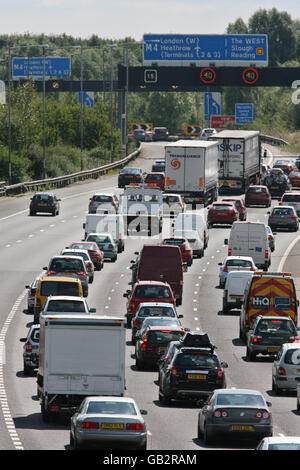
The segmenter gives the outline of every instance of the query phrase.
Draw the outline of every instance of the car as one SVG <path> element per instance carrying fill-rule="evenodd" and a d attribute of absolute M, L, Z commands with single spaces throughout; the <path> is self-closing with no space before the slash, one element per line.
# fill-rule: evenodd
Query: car
<path fill-rule="evenodd" d="M 147 428 L 143 416 L 147 412 L 139 409 L 136 403 L 133 399 L 128 397 L 88 396 L 82 402 L 77 412 L 71 417 L 70 428 L 70 444 L 73 449 L 77 449 L 85 446 L 94 444 L 98 446 L 101 444 L 106 448 L 112 444 L 116 445 L 119 449 L 121 445 L 141 450 L 146 450 L 147 446 Z"/>
<path fill-rule="evenodd" d="M 34 313 L 34 307 L 35 301 L 36 291 L 40 278 L 40 276 L 39 276 L 35 278 L 30 285 L 26 285 L 25 288 L 28 289 L 27 302 L 27 309 L 28 313 Z"/>
<path fill-rule="evenodd" d="M 127 327 L 130 328 L 132 319 L 136 314 L 139 304 L 143 302 L 156 302 L 171 303 L 176 307 L 176 302 L 171 288 L 169 284 L 165 282 L 157 281 L 139 281 L 134 284 L 132 291 L 128 290 L 123 295 L 123 297 L 127 298 L 126 311 Z"/>
<path fill-rule="evenodd" d="M 241 308 L 241 303 L 243 300 L 245 288 L 249 278 L 254 274 L 248 270 L 240 270 L 236 271 L 232 270 L 234 271 L 229 271 L 227 275 L 223 293 L 222 308 L 223 313 L 226 313 L 231 310 L 236 308 L 239 309 Z"/>
<path fill-rule="evenodd" d="M 300 409 L 300 383 L 298 383 L 297 386 L 297 392 L 296 390 L 297 398 L 297 410 L 299 413 Z"/>
<path fill-rule="evenodd" d="M 269 173 L 263 177 L 261 183 L 267 186 L 271 195 L 271 197 L 280 199 L 285 192 L 291 190 L 292 186 L 290 181 L 288 177 L 281 168 L 272 168 Z"/>
<path fill-rule="evenodd" d="M 131 331 L 131 338 L 132 344 L 135 344 L 135 338 L 136 334 L 140 329 L 142 325 L 145 318 L 148 317 L 158 317 L 163 318 L 161 317 L 174 318 L 183 318 L 183 315 L 178 315 L 175 308 L 173 304 L 154 302 L 144 302 L 140 303 L 135 316 L 132 318 Z"/>
<path fill-rule="evenodd" d="M 118 213 L 119 209 L 119 201 L 118 197 L 114 194 L 95 193 L 90 199 L 90 202 L 88 208 L 88 213 L 91 214 L 95 214 L 100 211 L 112 213 Z"/>
<path fill-rule="evenodd" d="M 218 356 L 212 347 L 188 347 L 184 346 L 179 348 L 174 348 L 170 357 L 160 369 L 159 380 L 159 392 L 158 397 L 160 402 L 164 405 L 170 405 L 172 400 L 192 399 L 193 400 L 209 396 L 215 389 L 224 388 L 226 385 L 226 379 L 224 369 L 229 366 L 224 362 L 220 362 Z"/>
<path fill-rule="evenodd" d="M 279 203 L 279 205 L 291 206 L 294 207 L 298 218 L 300 217 L 300 191 L 288 191 L 283 194 Z"/>
<path fill-rule="evenodd" d="M 227 256 L 223 262 L 217 263 L 220 267 L 219 274 L 219 287 L 224 288 L 226 281 L 227 276 L 229 272 L 233 271 L 237 271 L 242 270 L 240 271 L 248 270 L 253 272 L 258 270 L 258 269 L 253 260 L 252 257 L 242 256 Z"/>
<path fill-rule="evenodd" d="M 31 200 L 29 208 L 29 215 L 32 216 L 36 215 L 38 213 L 50 213 L 54 216 L 59 215 L 60 203 L 61 199 L 58 199 L 53 193 L 49 192 L 38 192 L 29 200 Z"/>
<path fill-rule="evenodd" d="M 156 367 L 158 359 L 166 352 L 168 345 L 171 341 L 175 341 L 185 334 L 185 330 L 176 326 L 148 326 L 144 332 L 136 337 L 135 350 L 136 366 L 138 369 L 142 369 L 147 366 Z"/>
<path fill-rule="evenodd" d="M 200 237 L 198 232 L 195 230 L 174 230 L 174 234 L 173 237 L 176 238 L 186 238 L 188 241 L 192 249 L 193 255 L 194 256 L 198 258 L 202 258 L 204 255 L 204 244 Z"/>
<path fill-rule="evenodd" d="M 185 210 L 185 204 L 182 199 L 181 195 L 177 194 L 172 194 L 168 193 L 170 194 L 163 194 L 163 212 L 164 216 L 177 217 L 177 215 L 184 212 Z"/>
<path fill-rule="evenodd" d="M 84 261 L 86 265 L 87 271 L 89 278 L 89 283 L 92 283 L 94 279 L 94 265 L 88 251 L 83 249 L 66 249 L 62 250 L 61 255 L 68 256 L 81 256 Z"/>
<path fill-rule="evenodd" d="M 177 317 L 158 317 L 154 316 L 156 317 L 147 317 L 144 319 L 142 324 L 140 328 L 141 329 L 136 332 L 136 336 L 140 336 L 144 335 L 145 332 L 149 326 L 158 326 L 162 327 L 167 328 L 170 326 L 174 326 L 180 328 L 178 329 L 182 328 L 186 331 L 188 330 L 187 328 L 183 328 L 183 327 L 179 318 Z"/>
<path fill-rule="evenodd" d="M 177 246 L 180 248 L 182 258 L 182 262 L 187 264 L 187 266 L 191 266 L 193 262 L 193 250 L 187 238 L 183 237 L 171 237 L 167 238 L 163 238 L 162 244 L 166 245 Z"/>
<path fill-rule="evenodd" d="M 231 225 L 239 219 L 239 214 L 233 202 L 226 202 L 220 201 L 222 202 L 213 202 L 208 208 L 207 219 L 208 227 L 211 227 L 216 224 L 222 224 Z"/>
<path fill-rule="evenodd" d="M 165 174 L 162 172 L 149 172 L 151 173 L 147 173 L 144 179 L 144 183 L 148 186 L 157 186 L 162 190 L 160 191 L 164 191 L 165 185 Z"/>
<path fill-rule="evenodd" d="M 260 391 L 248 389 L 230 388 L 213 391 L 212 395 L 199 412 L 197 429 L 198 439 L 203 439 L 205 444 L 211 444 L 216 437 L 229 438 L 247 438 L 251 440 L 259 440 L 265 437 L 273 436 L 273 419 L 270 410 L 271 403 L 267 402 Z"/>
<path fill-rule="evenodd" d="M 103 268 L 104 264 L 104 251 L 100 250 L 98 246 L 95 242 L 90 242 L 82 241 L 80 242 L 73 242 L 65 249 L 74 249 L 87 250 L 95 267 L 96 270 L 100 270 Z"/>
<path fill-rule="evenodd" d="M 283 170 L 285 174 L 289 175 L 289 174 L 295 167 L 295 166 L 292 160 L 286 159 L 279 159 L 278 161 L 277 159 L 273 165 L 273 168 L 279 168 Z"/>
<path fill-rule="evenodd" d="M 145 141 L 152 141 L 152 131 L 145 131 Z"/>
<path fill-rule="evenodd" d="M 25 343 L 23 350 L 23 374 L 27 376 L 33 373 L 34 369 L 38 368 L 39 364 L 39 341 L 40 325 L 33 324 L 29 329 L 28 333 L 26 338 L 20 338 L 20 341 Z"/>
<path fill-rule="evenodd" d="M 235 197 L 237 198 L 222 198 L 221 202 L 225 201 L 228 202 L 233 202 L 235 205 L 235 207 L 239 214 L 239 220 L 244 221 L 247 219 L 247 207 L 246 209 L 244 198 L 239 198 Z"/>
<path fill-rule="evenodd" d="M 47 271 L 47 276 L 68 276 L 77 278 L 81 281 L 83 292 L 85 298 L 88 294 L 88 287 L 89 279 L 87 270 L 86 265 L 82 258 L 78 256 L 67 256 L 59 255 L 57 256 L 53 256 L 50 261 L 48 267 L 43 267 L 43 269 Z"/>
<path fill-rule="evenodd" d="M 107 233 L 103 232 L 105 233 L 89 233 L 85 241 L 90 242 L 96 242 L 100 250 L 103 251 L 104 255 L 104 259 L 109 259 L 114 262 L 117 260 L 118 247 L 111 234 Z"/>
<path fill-rule="evenodd" d="M 154 127 L 152 133 L 152 139 L 153 141 L 164 140 L 168 140 L 169 136 L 169 132 L 167 128 L 165 127 Z"/>
<path fill-rule="evenodd" d="M 300 170 L 296 169 L 298 170 L 292 170 L 289 174 L 289 179 L 291 183 L 292 187 L 300 187 Z"/>
<path fill-rule="evenodd" d="M 204 246 L 204 250 L 207 248 L 209 239 L 209 232 L 204 211 L 200 209 L 199 211 L 195 210 L 186 211 L 182 213 L 179 213 L 174 222 L 174 230 L 196 230 L 198 233 L 200 238 L 203 242 Z"/>
<path fill-rule="evenodd" d="M 154 164 L 152 166 L 151 171 L 154 172 L 165 172 L 165 160 L 155 160 Z"/>
<path fill-rule="evenodd" d="M 246 339 L 247 351 L 246 355 L 248 360 L 254 360 L 258 354 L 266 355 L 274 357 L 278 352 L 282 344 L 289 343 L 299 342 L 298 333 L 294 323 L 290 317 L 270 316 L 265 317 L 263 316 L 257 316 L 251 328 L 247 333 Z"/>
<path fill-rule="evenodd" d="M 289 451 L 296 450 L 300 451 L 300 436 L 273 436 L 271 437 L 266 437 L 261 440 L 257 446 L 255 450 L 261 451 L 262 450 L 266 450 L 270 451 L 275 450 L 280 450 Z"/>
<path fill-rule="evenodd" d="M 272 229 L 267 225 L 266 226 L 266 230 L 269 242 L 269 247 L 272 253 L 275 249 L 275 240 L 274 235 L 277 233 L 273 233 Z"/>
<path fill-rule="evenodd" d="M 300 156 L 298 156 L 295 161 L 295 165 L 298 170 L 300 171 Z"/>
<path fill-rule="evenodd" d="M 146 139 L 146 135 L 145 130 L 141 129 L 134 129 L 131 136 L 136 140 L 139 141 L 145 141 Z"/>
<path fill-rule="evenodd" d="M 262 178 L 269 174 L 271 169 L 270 165 L 266 164 L 262 164 L 261 167 L 261 174 Z"/>
<path fill-rule="evenodd" d="M 79 315 L 85 314 L 96 313 L 96 308 L 89 308 L 86 301 L 83 297 L 69 296 L 49 296 L 46 301 L 41 314 L 45 315 L 61 313 L 66 314 L 81 314 Z"/>
<path fill-rule="evenodd" d="M 282 395 L 283 390 L 290 391 L 296 391 L 300 376 L 300 343 L 284 343 L 281 347 L 276 358 L 275 359 L 272 368 L 272 391 L 277 395 Z"/>
<path fill-rule="evenodd" d="M 297 232 L 299 229 L 299 222 L 297 214 L 295 208 L 291 206 L 282 205 L 280 206 L 274 206 L 271 212 L 268 212 L 269 217 L 268 218 L 268 223 L 269 227 L 273 230 L 284 229 L 288 229 L 291 231 Z"/>
<path fill-rule="evenodd" d="M 203 128 L 201 132 L 200 139 L 201 140 L 208 140 L 210 136 L 211 137 L 217 134 L 217 132 L 215 128 Z"/>
<path fill-rule="evenodd" d="M 139 184 L 144 182 L 144 173 L 142 169 L 141 168 L 129 167 L 124 167 L 120 172 L 118 176 L 118 188 L 123 188 L 127 185 L 134 184 Z"/>
<path fill-rule="evenodd" d="M 249 207 L 255 205 L 255 206 L 259 206 L 261 205 L 266 207 L 270 207 L 271 205 L 271 195 L 267 186 L 263 185 L 250 185 L 247 189 L 245 193 L 245 203 L 246 207 Z"/>

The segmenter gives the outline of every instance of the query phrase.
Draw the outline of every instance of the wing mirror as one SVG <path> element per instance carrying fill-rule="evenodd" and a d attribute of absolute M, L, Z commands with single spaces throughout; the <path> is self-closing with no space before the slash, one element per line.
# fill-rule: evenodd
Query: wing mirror
<path fill-rule="evenodd" d="M 224 239 L 224 245 L 228 245 L 228 239 Z"/>

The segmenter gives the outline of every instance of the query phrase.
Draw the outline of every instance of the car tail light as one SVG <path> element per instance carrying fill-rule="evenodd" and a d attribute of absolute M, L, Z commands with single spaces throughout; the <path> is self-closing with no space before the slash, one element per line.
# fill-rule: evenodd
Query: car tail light
<path fill-rule="evenodd" d="M 148 338 L 145 338 L 143 341 L 142 346 L 141 344 L 141 349 L 145 350 L 147 347 Z"/>
<path fill-rule="evenodd" d="M 265 250 L 265 259 L 268 259 L 269 253 L 269 251 L 267 250 Z"/>
<path fill-rule="evenodd" d="M 266 411 L 262 410 L 263 411 L 258 411 L 256 414 L 256 418 L 259 419 L 269 419 L 270 417 L 270 413 Z"/>
<path fill-rule="evenodd" d="M 257 270 L 252 266 L 250 269 L 250 271 L 254 271 L 253 272 Z"/>
<path fill-rule="evenodd" d="M 52 275 L 57 274 L 57 271 L 49 270 L 47 273 L 47 275 Z"/>
<path fill-rule="evenodd" d="M 88 262 L 87 265 L 88 268 L 92 268 L 93 266 L 91 262 Z"/>
<path fill-rule="evenodd" d="M 55 203 L 53 201 L 51 204 L 51 207 L 54 207 L 55 205 Z"/>
<path fill-rule="evenodd" d="M 228 256 L 231 256 L 232 252 L 232 250 L 230 249 L 228 249 Z"/>
<path fill-rule="evenodd" d="M 59 406 L 48 406 L 48 410 L 50 411 L 59 412 L 61 409 L 61 407 Z"/>
<path fill-rule="evenodd" d="M 270 234 L 268 239 L 270 240 L 274 240 L 274 237 L 271 235 Z"/>
<path fill-rule="evenodd" d="M 290 343 L 297 343 L 299 342 L 299 338 L 297 337 L 291 336 L 288 341 Z"/>
<path fill-rule="evenodd" d="M 79 276 L 87 276 L 87 273 L 83 271 L 84 272 L 77 272 L 75 273 Z"/>
<path fill-rule="evenodd" d="M 213 412 L 213 416 L 217 418 L 224 418 L 228 417 L 228 415 L 227 411 L 219 409 L 218 409 Z"/>
<path fill-rule="evenodd" d="M 276 215 L 272 214 L 270 216 L 271 219 L 275 218 L 275 216 Z"/>
<path fill-rule="evenodd" d="M 109 249 L 113 249 L 113 245 L 111 243 L 108 247 Z"/>
<path fill-rule="evenodd" d="M 227 300 L 228 296 L 228 290 L 224 290 L 224 296 Z"/>
<path fill-rule="evenodd" d="M 131 431 L 143 431 L 144 429 L 144 424 L 142 423 L 127 423 L 126 426 L 126 430 Z"/>
<path fill-rule="evenodd" d="M 176 367 L 174 366 L 172 366 L 170 370 L 170 375 L 173 377 L 178 377 L 178 372 Z"/>
<path fill-rule="evenodd" d="M 295 215 L 291 215 L 290 218 L 294 220 L 298 219 L 297 218 L 297 216 Z"/>
<path fill-rule="evenodd" d="M 260 336 L 254 336 L 252 339 L 252 343 L 256 343 L 256 344 L 260 342 L 262 342 L 262 337 Z"/>
<path fill-rule="evenodd" d="M 31 291 L 29 295 L 31 296 L 29 297 L 35 297 L 35 292 L 33 292 Z"/>
<path fill-rule="evenodd" d="M 222 271 L 227 273 L 228 271 L 228 267 L 226 266 L 222 269 L 224 270 Z"/>
<path fill-rule="evenodd" d="M 286 371 L 283 367 L 279 367 L 278 371 L 278 375 L 281 376 L 286 376 Z"/>
<path fill-rule="evenodd" d="M 32 347 L 30 342 L 28 340 L 25 345 L 25 349 L 26 353 L 32 353 Z"/>
<path fill-rule="evenodd" d="M 83 421 L 81 424 L 81 428 L 84 429 L 99 429 L 99 424 L 98 422 L 88 421 Z"/>
<path fill-rule="evenodd" d="M 217 370 L 217 379 L 219 380 L 224 378 L 224 373 L 223 369 L 219 368 Z"/>

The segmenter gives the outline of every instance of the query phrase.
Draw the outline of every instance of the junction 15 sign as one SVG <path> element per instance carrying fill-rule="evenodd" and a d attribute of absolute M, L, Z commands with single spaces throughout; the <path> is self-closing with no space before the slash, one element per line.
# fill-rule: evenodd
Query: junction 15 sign
<path fill-rule="evenodd" d="M 176 66 L 180 65 L 184 66 L 194 64 L 197 66 L 255 66 L 268 66 L 268 42 L 267 35 L 263 34 L 242 34 L 220 35 L 208 35 L 194 34 L 190 35 L 180 34 L 145 34 L 143 38 L 143 59 L 144 65 L 151 65 L 156 64 L 160 66 Z"/>

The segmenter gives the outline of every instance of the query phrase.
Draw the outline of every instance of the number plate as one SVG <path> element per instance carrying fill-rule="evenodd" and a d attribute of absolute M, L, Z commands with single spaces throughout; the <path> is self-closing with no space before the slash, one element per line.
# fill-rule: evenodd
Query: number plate
<path fill-rule="evenodd" d="M 274 347 L 276 348 L 269 348 L 266 350 L 270 353 L 277 352 L 279 351 L 279 346 L 278 348 Z"/>
<path fill-rule="evenodd" d="M 279 189 L 279 187 L 277 186 L 271 186 L 271 189 Z"/>
<path fill-rule="evenodd" d="M 230 299 L 233 300 L 241 300 L 244 298 L 241 296 L 230 296 Z"/>
<path fill-rule="evenodd" d="M 48 205 L 45 203 L 38 203 L 38 206 L 43 206 L 44 207 Z"/>
<path fill-rule="evenodd" d="M 122 430 L 124 428 L 124 424 L 122 423 L 101 423 L 101 427 L 102 429 L 117 430 Z"/>
<path fill-rule="evenodd" d="M 207 376 L 202 374 L 188 374 L 188 379 L 204 380 L 206 380 Z"/>
<path fill-rule="evenodd" d="M 296 369 L 296 373 L 300 373 L 300 369 Z"/>
<path fill-rule="evenodd" d="M 240 425 L 232 425 L 231 428 L 232 431 L 252 431 L 252 426 Z"/>

